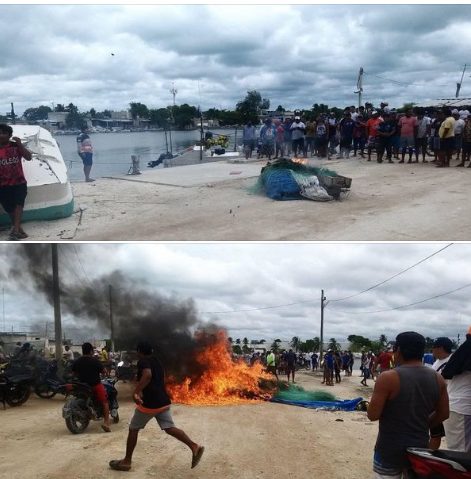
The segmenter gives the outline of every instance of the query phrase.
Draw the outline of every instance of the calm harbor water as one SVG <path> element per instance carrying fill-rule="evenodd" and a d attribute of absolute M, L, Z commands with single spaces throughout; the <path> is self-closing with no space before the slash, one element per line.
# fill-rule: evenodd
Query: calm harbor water
<path fill-rule="evenodd" d="M 159 155 L 166 152 L 165 132 L 161 131 L 143 132 L 101 133 L 89 133 L 94 149 L 94 162 L 92 172 L 92 176 L 97 178 L 105 176 L 127 174 L 131 163 L 131 155 L 139 155 L 141 171 L 148 169 L 147 165 L 149 161 L 158 159 Z M 69 179 L 74 180 L 83 180 L 83 169 L 82 162 L 76 151 L 76 135 L 58 135 L 54 137 L 58 143 L 69 172 Z M 177 153 L 195 144 L 200 138 L 200 133 L 197 129 L 190 131 L 172 131 L 172 138 L 173 152 Z M 213 133 L 226 135 L 230 137 L 230 144 L 229 149 L 234 149 L 235 129 L 210 129 Z M 242 132 L 239 128 L 237 135 L 237 144 L 241 143 Z M 173 163 L 178 166 L 178 159 Z"/>

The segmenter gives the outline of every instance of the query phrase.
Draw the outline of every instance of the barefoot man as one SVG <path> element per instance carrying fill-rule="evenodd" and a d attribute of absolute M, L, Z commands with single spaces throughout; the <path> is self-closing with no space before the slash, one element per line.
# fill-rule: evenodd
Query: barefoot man
<path fill-rule="evenodd" d="M 130 423 L 126 447 L 126 453 L 123 460 L 111 460 L 109 464 L 112 469 L 122 471 L 130 471 L 133 452 L 137 443 L 139 430 L 144 428 L 151 419 L 155 418 L 161 429 L 185 444 L 191 449 L 192 453 L 191 469 L 197 466 L 204 452 L 204 447 L 192 441 L 184 431 L 175 427 L 170 410 L 171 402 L 165 388 L 165 376 L 163 367 L 158 359 L 153 356 L 153 348 L 148 342 L 140 342 L 137 347 L 137 352 L 139 357 L 137 377 L 138 381 L 133 396 L 136 405 L 136 409 Z"/>

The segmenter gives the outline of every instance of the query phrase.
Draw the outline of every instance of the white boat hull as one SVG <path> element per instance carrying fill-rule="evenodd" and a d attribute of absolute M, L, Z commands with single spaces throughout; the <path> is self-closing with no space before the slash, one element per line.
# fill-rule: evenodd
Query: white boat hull
<path fill-rule="evenodd" d="M 74 209 L 74 202 L 72 190 L 68 177 L 66 165 L 56 141 L 48 131 L 38 126 L 32 125 L 11 125 L 13 129 L 13 136 L 17 136 L 22 139 L 23 143 L 33 154 L 33 158 L 30 162 L 23 160 L 23 168 L 28 187 L 28 191 L 22 221 L 59 219 L 70 216 Z M 0 205 L 0 224 L 8 224 L 11 220 Z"/>

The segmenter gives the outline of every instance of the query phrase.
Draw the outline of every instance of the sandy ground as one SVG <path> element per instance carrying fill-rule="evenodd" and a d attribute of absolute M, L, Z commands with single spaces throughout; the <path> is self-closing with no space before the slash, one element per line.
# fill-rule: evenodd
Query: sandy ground
<path fill-rule="evenodd" d="M 471 183 L 471 170 L 464 168 L 436 169 L 433 164 L 380 164 L 358 159 L 324 161 L 314 160 L 315 165 L 323 164 L 343 175 L 353 178 L 351 194 L 345 201 L 322 203 L 307 200 L 291 201 L 276 201 L 250 192 L 265 162 L 242 164 L 215 163 L 146 171 L 139 177 L 103 178 L 93 183 L 78 182 L 73 184 L 77 212 L 69 218 L 56 221 L 28 223 L 25 227 L 33 241 L 93 240 L 118 241 L 159 241 L 272 240 L 276 241 L 305 240 L 386 241 L 471 240 L 471 220 L 468 214 L 468 194 Z M 0 240 L 6 239 L 6 231 L 0 234 Z M 213 175 L 208 165 L 219 172 Z"/>
<path fill-rule="evenodd" d="M 377 431 L 377 423 L 371 423 L 364 412 L 328 412 L 264 402 L 241 405 L 210 407 L 174 405 L 172 409 L 176 425 L 185 430 L 192 439 L 204 445 L 206 450 L 199 467 L 190 470 L 191 453 L 185 446 L 162 432 L 152 423 L 141 433 L 135 453 L 132 471 L 127 473 L 113 471 L 108 468 L 108 460 L 122 457 L 127 433 L 128 421 L 134 408 L 130 400 L 130 385 L 118 383 L 121 423 L 114 425 L 112 434 L 102 433 L 98 422 L 92 423 L 84 434 L 72 435 L 66 428 L 61 415 L 62 397 L 46 400 L 33 397 L 21 407 L 0 410 L 0 478 L 17 479 L 54 479 L 59 478 L 78 479 L 123 477 L 171 479 L 202 477 L 206 479 L 226 478 L 251 479 L 273 478 L 360 479 L 371 477 L 372 453 Z M 370 396 L 372 389 L 361 387 L 358 372 L 333 387 L 320 385 L 321 378 L 309 372 L 300 372 L 297 377 L 297 383 L 310 390 L 328 390 L 341 399 Z"/>

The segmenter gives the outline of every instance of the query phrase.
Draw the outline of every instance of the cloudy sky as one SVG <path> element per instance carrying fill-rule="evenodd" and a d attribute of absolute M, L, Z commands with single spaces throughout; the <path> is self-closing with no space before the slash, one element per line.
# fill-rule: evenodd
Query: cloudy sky
<path fill-rule="evenodd" d="M 170 298 L 182 300 L 193 299 L 199 320 L 204 323 L 212 321 L 228 330 L 229 335 L 235 338 L 290 340 L 295 335 L 304 340 L 320 335 L 320 295 L 323 288 L 328 302 L 325 312 L 325 338 L 335 337 L 340 342 L 352 333 L 376 339 L 383 333 L 390 339 L 403 330 L 415 330 L 431 338 L 446 335 L 455 339 L 459 333 L 463 339 L 471 320 L 471 305 L 469 298 L 471 291 L 471 244 L 378 244 L 218 244 L 61 244 L 59 248 L 60 272 L 63 283 L 85 287 L 96 278 L 118 269 L 139 288 L 146 282 L 150 290 Z M 27 282 L 11 274 L 3 277 L 2 286 L 5 291 L 5 329 L 25 330 L 34 322 L 53 324 L 53 311 L 42 295 L 29 287 Z M 18 261 L 17 253 L 21 254 L 21 245 L 2 244 L 0 248 L 0 271 L 5 272 Z M 89 323 L 86 317 L 75 318 L 64 314 L 64 330 L 71 332 L 79 320 L 86 328 Z M 412 266 L 442 249 L 439 253 L 403 274 L 363 294 L 359 293 Z M 459 289 L 463 289 L 414 306 L 399 308 Z M 113 285 L 116 289 L 119 295 L 119 285 Z"/>
<path fill-rule="evenodd" d="M 130 102 L 140 101 L 152 108 L 168 106 L 172 103 L 171 86 L 177 88 L 176 103 L 231 109 L 251 90 L 256 90 L 271 101 L 271 107 L 309 108 L 316 102 L 340 107 L 357 103 L 356 85 L 359 68 L 364 67 L 364 100 L 377 104 L 385 99 L 394 107 L 411 101 L 419 103 L 440 98 L 453 98 L 464 64 L 471 64 L 471 5 L 465 5 L 210 5 L 0 5 L 3 38 L 12 40 L 4 50 L 0 67 L 0 111 L 3 115 L 14 101 L 17 114 L 29 107 L 74 102 L 81 111 L 126 108 Z M 471 68 L 465 75 L 460 97 L 471 97 Z"/>

